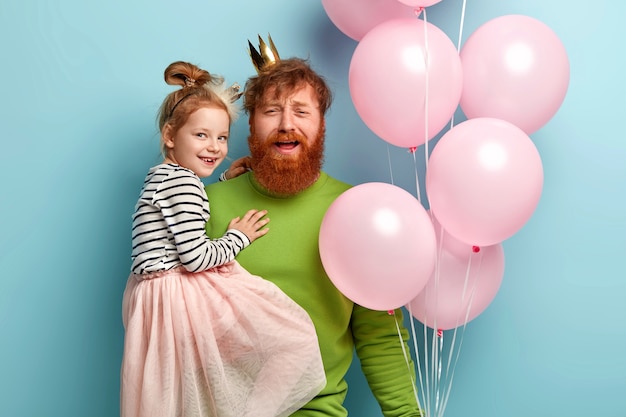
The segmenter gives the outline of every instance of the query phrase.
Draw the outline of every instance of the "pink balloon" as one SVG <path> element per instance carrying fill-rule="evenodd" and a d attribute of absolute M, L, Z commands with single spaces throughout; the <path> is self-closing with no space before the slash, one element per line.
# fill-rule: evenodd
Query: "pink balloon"
<path fill-rule="evenodd" d="M 414 7 L 427 7 L 431 6 L 440 2 L 442 0 L 397 0 L 400 2 L 406 5 Z"/>
<path fill-rule="evenodd" d="M 501 244 L 483 247 L 476 253 L 472 251 L 472 246 L 462 243 L 446 232 L 435 219 L 433 220 L 438 242 L 441 247 L 435 269 L 424 289 L 409 304 L 407 308 L 415 318 L 427 326 L 434 329 L 450 330 L 466 324 L 482 313 L 494 299 L 500 287 L 504 274 L 504 252 Z M 461 247 L 466 249 L 460 252 Z"/>
<path fill-rule="evenodd" d="M 354 51 L 349 70 L 349 86 L 352 99 L 359 116 L 370 129 L 382 139 L 394 145 L 407 148 L 418 147 L 438 134 L 451 118 L 458 105 L 462 90 L 462 69 L 460 59 L 454 44 L 443 31 L 434 25 L 419 19 L 395 19 L 381 24 L 374 28 L 361 40 Z"/>
<path fill-rule="evenodd" d="M 431 210 L 448 233 L 469 245 L 488 246 L 501 242 L 513 235 L 527 222 L 537 206 L 543 188 L 543 169 L 539 153 L 531 139 L 518 127 L 506 121 L 492 118 L 477 118 L 464 121 L 446 132 L 435 146 L 430 157 L 426 177 L 426 188 Z"/>
<path fill-rule="evenodd" d="M 406 191 L 394 185 L 374 182 L 355 186 L 340 195 L 329 208 L 322 221 L 319 239 L 320 256 L 325 269 L 332 282 L 347 298 L 365 307 L 376 310 L 389 310 L 404 306 L 420 292 L 425 285 L 434 267 L 436 247 L 434 230 L 430 218 L 419 201 Z"/>
<path fill-rule="evenodd" d="M 460 52 L 464 76 L 464 84 L 460 105 L 467 118 L 490 117 L 506 120 L 516 125 L 528 134 L 532 134 L 547 123 L 555 114 L 564 100 L 569 82 L 569 62 L 565 48 L 554 32 L 545 24 L 531 17 L 520 15 L 507 15 L 488 21 L 470 35 Z"/>
<path fill-rule="evenodd" d="M 322 4 L 328 16 L 335 26 L 347 36 L 357 41 L 361 40 L 370 30 L 379 24 L 395 18 L 403 18 L 415 17 L 414 9 L 408 7 L 395 0 L 322 0 Z"/>

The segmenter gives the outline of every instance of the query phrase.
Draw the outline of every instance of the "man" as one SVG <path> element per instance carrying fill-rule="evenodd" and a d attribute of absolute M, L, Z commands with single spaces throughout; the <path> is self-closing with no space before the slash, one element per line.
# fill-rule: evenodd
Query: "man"
<path fill-rule="evenodd" d="M 353 303 L 340 293 L 328 278 L 319 256 L 318 239 L 321 222 L 327 209 L 334 200 L 351 186 L 331 177 L 322 171 L 325 130 L 324 116 L 331 103 L 331 93 L 323 78 L 313 71 L 305 60 L 293 58 L 277 61 L 267 68 L 261 68 L 257 76 L 250 78 L 245 86 L 244 107 L 249 116 L 250 134 L 248 140 L 251 156 L 248 160 L 250 171 L 233 179 L 208 185 L 206 189 L 211 206 L 211 218 L 206 231 L 212 237 L 221 236 L 231 218 L 250 208 L 267 209 L 270 220 L 270 232 L 241 253 L 237 259 L 249 271 L 273 282 L 308 312 L 316 327 L 328 383 L 318 395 L 294 415 L 346 417 L 347 412 L 343 405 L 347 390 L 345 375 L 350 366 L 355 348 L 367 380 L 385 416 L 419 416 L 413 381 L 412 362 L 407 365 L 402 346 L 409 334 L 402 326 L 401 312 L 390 313 L 369 310 Z M 404 340 L 400 342 L 395 320 L 399 322 Z M 290 337 L 286 334 L 275 337 Z"/>

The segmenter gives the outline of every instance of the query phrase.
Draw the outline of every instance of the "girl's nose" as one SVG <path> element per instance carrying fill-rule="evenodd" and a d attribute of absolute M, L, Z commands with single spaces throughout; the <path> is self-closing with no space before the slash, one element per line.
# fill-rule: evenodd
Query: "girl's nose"
<path fill-rule="evenodd" d="M 213 138 L 209 138 L 207 142 L 206 149 L 210 151 L 215 151 L 219 150 L 218 143 L 217 145 L 217 140 Z"/>

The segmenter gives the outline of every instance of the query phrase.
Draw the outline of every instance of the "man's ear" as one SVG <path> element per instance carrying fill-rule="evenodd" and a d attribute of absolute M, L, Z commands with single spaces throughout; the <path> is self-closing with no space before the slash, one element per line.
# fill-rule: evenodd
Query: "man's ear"
<path fill-rule="evenodd" d="M 161 131 L 161 139 L 163 143 L 165 148 L 172 149 L 174 146 L 174 132 L 172 126 L 169 124 L 165 124 Z"/>

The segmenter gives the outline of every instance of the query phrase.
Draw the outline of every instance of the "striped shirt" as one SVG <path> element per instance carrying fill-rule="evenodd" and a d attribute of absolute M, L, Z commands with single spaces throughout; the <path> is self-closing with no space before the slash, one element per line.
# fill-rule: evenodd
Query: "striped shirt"
<path fill-rule="evenodd" d="M 174 164 L 160 164 L 150 169 L 142 187 L 132 220 L 132 261 L 131 272 L 138 274 L 144 274 L 171 269 L 182 265 L 189 272 L 199 272 L 231 262 L 239 252 L 250 244 L 248 237 L 240 230 L 230 229 L 220 238 L 212 240 L 205 235 L 205 225 L 210 216 L 209 204 L 201 179 L 190 170 Z"/>

